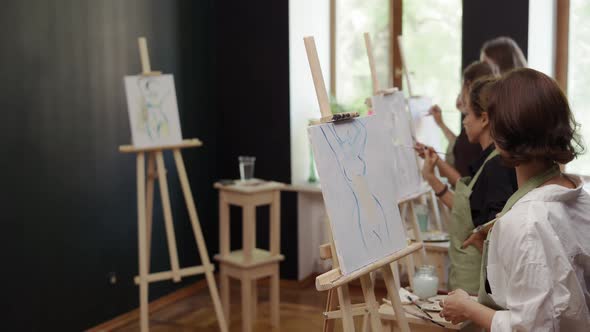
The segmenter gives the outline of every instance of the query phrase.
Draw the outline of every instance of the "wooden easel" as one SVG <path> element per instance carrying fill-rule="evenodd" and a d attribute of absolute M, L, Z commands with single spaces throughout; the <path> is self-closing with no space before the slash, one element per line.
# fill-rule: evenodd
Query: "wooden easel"
<path fill-rule="evenodd" d="M 403 46 L 403 42 L 402 37 L 400 34 L 398 37 L 397 35 L 397 40 L 400 53 L 400 58 L 402 65 L 404 75 L 406 79 L 406 82 L 408 90 L 408 96 L 411 97 L 413 96 L 411 86 L 409 73 L 405 56 L 405 52 Z"/>
<path fill-rule="evenodd" d="M 316 278 L 316 290 L 321 291 L 336 289 L 340 305 L 340 310 L 325 313 L 326 317 L 333 318 L 342 318 L 344 332 L 355 331 L 353 319 L 354 315 L 364 315 L 369 314 L 371 331 L 382 331 L 383 327 L 378 312 L 378 304 L 374 291 L 374 281 L 371 277 L 371 272 L 379 270 L 382 272 L 388 292 L 388 297 L 391 301 L 394 309 L 400 318 L 398 323 L 402 332 L 409 332 L 409 326 L 400 299 L 393 271 L 390 264 L 422 248 L 422 243 L 414 243 L 403 249 L 380 260 L 370 264 L 348 275 L 342 275 L 336 254 L 332 254 L 333 264 L 333 269 L 321 275 Z M 322 118 L 329 118 L 331 114 L 326 90 L 313 37 L 305 37 L 304 41 L 315 87 Z M 349 291 L 348 284 L 356 279 L 360 279 L 364 297 L 366 303 L 359 305 L 352 306 Z M 331 237 L 330 244 L 330 253 L 336 253 L 335 243 Z"/>
<path fill-rule="evenodd" d="M 149 328 L 148 309 L 148 283 L 172 279 L 175 282 L 179 282 L 182 277 L 205 274 L 208 286 L 213 302 L 219 326 L 222 332 L 227 332 L 228 328 L 223 312 L 214 276 L 214 266 L 210 261 L 205 244 L 182 156 L 180 149 L 199 147 L 203 144 L 197 139 L 187 139 L 178 144 L 166 146 L 145 148 L 139 148 L 132 145 L 125 145 L 118 147 L 121 153 L 136 153 L 137 180 L 138 236 L 139 266 L 139 275 L 133 279 L 140 288 L 140 328 L 142 332 L 147 332 Z M 176 166 L 202 265 L 184 268 L 179 267 L 176 244 L 163 152 L 168 150 L 172 150 Z M 155 179 L 159 180 L 160 193 L 164 215 L 164 219 L 171 265 L 171 270 L 149 274 L 150 248 Z M 146 39 L 142 37 L 138 40 L 143 76 L 156 76 L 162 73 L 151 71 Z M 146 184 L 145 164 L 146 153 L 148 158 L 147 175 L 147 189 Z"/>
<path fill-rule="evenodd" d="M 442 226 L 439 207 L 433 189 L 426 189 L 409 197 L 404 198 L 398 202 L 402 219 L 405 220 L 409 216 L 411 226 L 413 230 L 415 241 L 422 242 L 422 237 L 415 211 L 415 201 L 419 199 L 430 202 L 432 212 L 438 229 L 442 231 Z M 396 92 L 397 88 L 392 88 L 384 90 L 379 90 L 379 82 L 377 76 L 372 44 L 369 33 L 365 33 L 364 36 L 367 53 L 373 85 L 373 91 L 374 95 L 381 94 L 386 94 Z M 410 256 L 407 261 L 408 265 L 408 272 L 411 286 L 413 287 L 413 274 L 414 264 L 413 260 Z M 426 263 L 426 253 L 424 249 L 421 256 L 422 258 L 422 263 Z M 408 84 L 408 88 L 410 88 L 408 72 L 404 69 Z M 401 39 L 397 38 L 400 46 L 400 50 L 402 50 Z M 419 168 L 418 160 L 416 158 L 416 167 Z M 405 69 L 405 62 L 402 55 L 402 61 Z"/>
<path fill-rule="evenodd" d="M 437 226 L 439 230 L 442 230 L 442 226 L 440 218 L 440 212 L 437 204 L 436 203 L 436 198 L 432 189 L 427 189 L 422 192 L 416 194 L 409 197 L 404 198 L 398 202 L 403 219 L 405 219 L 406 213 L 409 210 L 412 227 L 416 241 L 422 242 L 422 237 L 418 225 L 418 221 L 414 209 L 414 203 L 416 199 L 428 200 L 430 198 L 431 205 L 430 207 Z M 379 79 L 377 76 L 377 72 L 375 68 L 375 58 L 373 54 L 373 47 L 371 41 L 371 37 L 367 31 L 364 35 L 365 39 L 365 45 L 367 49 L 367 56 L 369 59 L 369 66 L 371 73 L 371 80 L 373 83 L 373 95 L 383 94 L 386 95 L 397 91 L 397 88 L 392 88 L 384 90 L 379 90 Z M 419 168 L 418 160 L 416 158 L 416 168 Z M 409 86 L 409 78 L 408 80 L 408 88 Z"/>
<path fill-rule="evenodd" d="M 415 96 L 412 94 L 411 85 L 410 74 L 408 69 L 403 42 L 402 35 L 397 36 L 397 42 L 399 47 L 400 57 L 403 69 L 403 73 L 405 78 L 408 89 L 408 97 L 411 98 Z M 431 190 L 429 194 L 435 219 L 437 226 L 439 230 L 443 230 L 442 220 L 441 216 L 441 212 L 437 202 L 438 202 L 434 190 Z M 447 214 L 445 219 L 450 219 Z M 414 126 L 412 121 L 412 128 Z M 421 198 L 425 199 L 426 197 Z M 448 225 L 445 226 L 448 228 Z M 448 210 L 444 210 L 445 212 Z"/>
<path fill-rule="evenodd" d="M 374 57 L 372 44 L 371 39 L 369 33 L 364 33 L 364 37 L 370 69 L 371 77 L 372 79 L 373 93 L 375 95 L 381 94 L 388 95 L 398 90 L 394 87 L 382 90 L 380 89 L 379 84 Z M 427 196 L 430 196 L 431 202 L 431 206 L 435 221 L 438 229 L 442 231 L 442 226 L 440 212 L 438 205 L 436 203 L 436 198 L 433 190 L 426 190 L 421 194 L 419 195 L 422 200 L 427 200 Z M 408 81 L 408 88 L 409 86 L 409 78 L 406 70 L 404 70 L 406 77 Z M 408 203 L 408 199 L 405 199 L 399 203 Z M 402 57 L 402 62 L 405 69 L 405 61 L 403 61 L 403 55 Z M 418 160 L 416 160 L 416 167 L 419 168 Z M 402 40 L 398 37 L 398 44 Z M 402 49 L 400 44 L 400 50 Z M 413 211 L 413 205 L 412 208 Z"/>

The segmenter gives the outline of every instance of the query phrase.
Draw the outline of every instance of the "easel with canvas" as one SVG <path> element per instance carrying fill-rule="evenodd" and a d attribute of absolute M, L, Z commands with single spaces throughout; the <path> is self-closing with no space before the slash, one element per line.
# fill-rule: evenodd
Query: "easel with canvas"
<path fill-rule="evenodd" d="M 134 140 L 134 145 L 125 145 L 118 147 L 121 153 L 136 153 L 137 181 L 138 241 L 139 261 L 139 275 L 133 280 L 140 286 L 140 327 L 142 332 L 149 331 L 148 302 L 148 289 L 149 283 L 171 279 L 175 282 L 179 282 L 182 277 L 205 274 L 219 326 L 222 332 L 227 332 L 228 328 L 223 312 L 214 276 L 214 265 L 210 262 L 188 179 L 180 149 L 199 147 L 203 144 L 197 139 L 186 139 L 173 144 L 157 146 L 138 146 Z M 184 197 L 202 265 L 183 268 L 179 267 L 178 257 L 164 159 L 164 151 L 172 150 Z M 159 183 L 160 193 L 164 215 L 164 220 L 171 265 L 171 270 L 154 273 L 149 273 L 150 251 L 154 194 L 154 184 L 157 179 Z M 139 46 L 142 69 L 141 77 L 158 77 L 162 73 L 151 70 L 146 40 L 143 36 L 139 41 Z M 147 156 L 148 161 L 147 170 L 147 186 L 146 181 L 145 161 Z"/>
<path fill-rule="evenodd" d="M 442 227 L 439 207 L 433 190 L 427 188 L 423 186 L 398 202 L 403 221 L 409 217 L 410 222 L 414 236 L 414 240 L 418 242 L 423 242 L 422 235 L 419 227 L 418 220 L 415 209 L 416 209 L 415 203 L 419 198 L 422 202 L 426 201 L 430 204 L 430 208 L 434 217 L 438 230 L 442 230 Z M 377 75 L 371 39 L 369 34 L 365 32 L 364 36 L 367 53 L 373 86 L 373 92 L 374 96 L 381 95 L 389 95 L 397 92 L 397 88 L 393 88 L 382 90 L 379 89 L 379 83 Z M 412 257 L 408 257 L 407 261 L 408 273 L 410 284 L 413 288 L 413 279 L 414 263 Z M 427 261 L 424 249 L 421 256 L 421 261 L 424 265 Z M 414 156 L 416 170 L 419 170 L 419 164 L 418 159 Z M 413 122 L 410 118 L 408 126 L 413 127 Z M 408 88 L 410 87 L 407 73 L 404 69 L 408 83 Z M 404 146 L 405 150 L 412 148 Z M 401 64 L 405 64 L 404 60 Z M 397 111 L 392 109 L 391 111 Z"/>
<path fill-rule="evenodd" d="M 336 289 L 341 310 L 325 312 L 327 318 L 342 318 L 344 332 L 355 331 L 353 316 L 369 314 L 370 324 L 372 331 L 381 331 L 383 327 L 378 314 L 378 304 L 374 291 L 374 281 L 371 277 L 371 272 L 379 270 L 382 272 L 388 292 L 388 296 L 396 313 L 400 313 L 398 323 L 402 331 L 406 332 L 410 331 L 402 306 L 393 272 L 390 264 L 422 248 L 422 243 L 415 243 L 375 261 L 347 273 L 343 273 L 340 259 L 344 256 L 338 257 L 338 245 L 347 245 L 337 243 L 332 236 L 330 243 L 330 250 L 333 261 L 333 269 L 321 275 L 316 278 L 316 290 L 321 291 L 332 290 Z M 332 115 L 313 37 L 305 37 L 304 41 L 315 87 L 323 123 L 327 126 L 332 122 L 337 126 L 340 119 Z M 360 279 L 365 302 L 366 303 L 352 306 L 349 291 L 349 283 L 356 279 Z M 361 120 L 354 119 L 342 122 L 353 123 Z M 330 226 L 332 235 L 334 235 L 334 229 Z"/>
<path fill-rule="evenodd" d="M 426 249 L 432 257 L 431 257 L 440 277 L 445 275 L 446 268 L 445 263 L 448 258 L 448 241 L 446 244 L 440 243 L 428 243 L 424 245 Z M 400 57 L 403 69 L 403 73 L 405 77 L 409 95 L 408 102 L 408 107 L 412 112 L 412 108 L 419 104 L 424 102 L 425 98 L 413 95 L 411 88 L 410 75 L 407 63 L 407 59 L 403 42 L 402 36 L 398 36 L 397 41 L 400 52 Z M 430 189 L 430 197 L 428 197 L 432 206 L 432 210 L 437 224 L 438 230 L 444 230 L 449 228 L 450 218 L 450 211 L 444 205 L 440 205 L 434 191 Z M 443 288 L 446 287 L 446 282 L 441 281 L 444 279 L 439 278 L 440 284 Z M 413 120 L 411 125 L 415 126 Z M 426 199 L 423 195 L 422 200 Z"/>

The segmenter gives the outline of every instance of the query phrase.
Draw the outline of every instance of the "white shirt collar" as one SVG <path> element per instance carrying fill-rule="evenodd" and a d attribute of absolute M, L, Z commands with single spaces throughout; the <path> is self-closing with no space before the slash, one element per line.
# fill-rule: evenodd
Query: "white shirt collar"
<path fill-rule="evenodd" d="M 519 200 L 515 205 L 533 200 L 538 201 L 552 202 L 561 201 L 569 201 L 574 199 L 583 193 L 584 184 L 580 177 L 573 175 L 567 174 L 565 175 L 576 184 L 576 188 L 572 189 L 564 187 L 559 185 L 553 184 L 543 186 L 534 189 Z"/>

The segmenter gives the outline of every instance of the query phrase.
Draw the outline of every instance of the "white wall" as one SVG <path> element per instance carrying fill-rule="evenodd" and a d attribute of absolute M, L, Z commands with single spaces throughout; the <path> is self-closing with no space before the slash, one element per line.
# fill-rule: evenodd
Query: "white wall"
<path fill-rule="evenodd" d="M 542 72 L 554 78 L 555 46 L 556 12 L 556 0 L 529 0 L 529 7 L 528 57 L 528 63 L 529 67 Z"/>
<path fill-rule="evenodd" d="M 321 117 L 302 37 L 314 36 L 326 85 L 328 88 L 330 83 L 329 74 L 329 0 L 291 0 L 289 4 L 289 30 L 290 62 L 290 95 L 291 165 L 292 183 L 300 183 L 308 180 L 310 156 L 306 129 L 309 119 Z"/>

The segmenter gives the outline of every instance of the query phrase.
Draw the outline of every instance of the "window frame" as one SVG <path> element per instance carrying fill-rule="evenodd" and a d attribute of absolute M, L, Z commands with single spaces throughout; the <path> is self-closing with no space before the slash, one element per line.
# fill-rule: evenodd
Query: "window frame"
<path fill-rule="evenodd" d="M 555 62 L 554 67 L 555 79 L 563 91 L 566 96 L 567 92 L 568 69 L 569 65 L 568 61 L 569 53 L 569 28 L 570 0 L 558 0 L 556 6 L 556 27 L 555 32 L 556 36 L 555 53 Z"/>
<path fill-rule="evenodd" d="M 390 60 L 390 67 L 392 71 L 389 76 L 393 79 L 393 86 L 401 90 L 403 89 L 402 82 L 402 69 L 401 58 L 399 55 L 399 46 L 397 42 L 397 37 L 402 35 L 403 0 L 389 0 L 389 8 L 390 46 Z M 336 0 L 330 0 L 330 72 L 330 86 L 329 90 L 330 95 L 337 97 L 336 81 L 336 32 Z"/>

